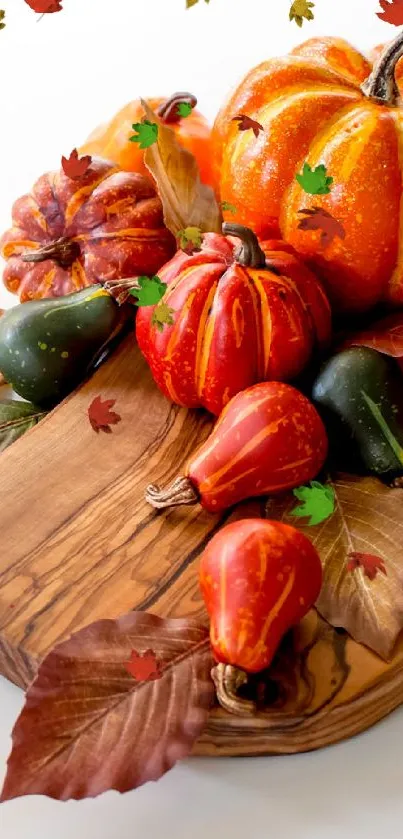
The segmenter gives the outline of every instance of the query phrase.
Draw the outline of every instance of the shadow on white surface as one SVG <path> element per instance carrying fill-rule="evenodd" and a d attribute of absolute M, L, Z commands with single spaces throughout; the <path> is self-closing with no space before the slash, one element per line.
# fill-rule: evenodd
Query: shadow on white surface
<path fill-rule="evenodd" d="M 0 839 L 133 839 L 140 836 L 151 839 L 279 839 L 401 839 L 403 817 L 403 762 L 402 758 L 403 714 L 402 708 L 366 733 L 334 747 L 303 755 L 260 758 L 193 758 L 179 765 L 159 781 L 122 796 L 112 791 L 94 800 L 62 803 L 36 796 L 13 800 L 0 806 Z M 22 692 L 0 678 L 0 765 L 4 764 L 9 750 L 11 730 L 22 703 Z"/>

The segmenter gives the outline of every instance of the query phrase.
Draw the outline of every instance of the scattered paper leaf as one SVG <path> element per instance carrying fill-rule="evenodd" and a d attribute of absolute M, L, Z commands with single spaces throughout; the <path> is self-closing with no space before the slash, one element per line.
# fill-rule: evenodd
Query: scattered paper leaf
<path fill-rule="evenodd" d="M 137 681 L 147 681 L 163 677 L 155 653 L 151 650 L 146 650 L 143 654 L 139 653 L 135 650 L 131 650 L 130 660 L 124 663 L 125 668 L 133 677 Z"/>
<path fill-rule="evenodd" d="M 188 227 L 179 231 L 176 238 L 178 239 L 180 248 L 190 254 L 202 248 L 203 236 L 201 229 L 197 227 Z"/>
<path fill-rule="evenodd" d="M 403 25 L 403 0 L 379 0 L 379 4 L 383 12 L 376 12 L 377 16 L 382 20 L 393 25 L 398 26 Z"/>
<path fill-rule="evenodd" d="M 195 157 L 178 143 L 175 133 L 169 126 L 161 122 L 146 102 L 141 99 L 146 118 L 158 124 L 158 141 L 147 149 L 144 156 L 144 162 L 154 179 L 163 207 L 165 224 L 175 237 L 182 230 L 188 227 L 198 227 L 203 232 L 221 232 L 222 224 L 222 214 L 212 188 L 201 183 L 198 167 Z"/>
<path fill-rule="evenodd" d="M 63 170 L 67 177 L 73 180 L 79 180 L 86 174 L 92 162 L 92 157 L 89 155 L 79 157 L 77 149 L 74 149 L 68 158 L 63 156 L 61 161 Z"/>
<path fill-rule="evenodd" d="M 237 121 L 239 131 L 243 131 L 252 130 L 255 136 L 258 137 L 260 132 L 264 131 L 264 127 L 260 123 L 248 116 L 244 114 L 239 115 L 234 117 L 231 121 Z"/>
<path fill-rule="evenodd" d="M 291 515 L 300 518 L 309 518 L 308 526 L 314 526 L 324 521 L 334 513 L 335 505 L 335 495 L 333 487 L 329 484 L 325 485 L 317 481 L 311 481 L 309 486 L 302 486 L 293 490 L 293 494 L 302 503 L 292 510 Z"/>
<path fill-rule="evenodd" d="M 149 277 L 147 276 L 139 276 L 137 281 L 140 288 L 131 288 L 129 294 L 137 298 L 136 303 L 137 306 L 149 306 L 157 304 L 164 295 L 167 288 L 166 284 L 162 282 L 158 276 Z"/>
<path fill-rule="evenodd" d="M 11 752 L 1 800 L 9 800 L 23 795 L 40 794 L 61 800 L 94 797 L 110 789 L 125 792 L 160 777 L 179 760 L 187 756 L 204 728 L 214 697 L 214 687 L 210 675 L 212 660 L 208 629 L 191 619 L 163 619 L 143 612 L 132 612 L 115 620 L 100 620 L 76 633 L 49 653 L 40 665 L 37 676 L 28 690 L 24 707 L 14 727 Z M 160 666 L 161 678 L 143 681 L 134 680 L 125 667 L 133 649 L 140 652 L 148 650 L 151 645 Z"/>
<path fill-rule="evenodd" d="M 296 174 L 296 180 L 304 191 L 309 194 L 326 194 L 330 193 L 330 187 L 333 182 L 333 178 L 327 176 L 327 171 L 325 165 L 321 164 L 314 169 L 305 161 L 303 168 L 302 174 Z"/>
<path fill-rule="evenodd" d="M 223 212 L 229 212 L 233 214 L 237 214 L 237 209 L 234 204 L 231 203 L 226 201 L 222 201 L 221 203 L 221 207 Z"/>
<path fill-rule="evenodd" d="M 163 330 L 165 325 L 173 325 L 174 323 L 173 315 L 175 314 L 175 310 L 171 308 L 165 303 L 160 303 L 155 309 L 152 316 L 151 322 L 161 333 Z"/>
<path fill-rule="evenodd" d="M 341 239 L 345 239 L 345 231 L 343 225 L 322 207 L 314 206 L 313 208 L 301 210 L 298 212 L 307 216 L 299 221 L 298 228 L 307 231 L 321 230 L 320 244 L 325 247 L 331 244 L 336 236 Z"/>
<path fill-rule="evenodd" d="M 313 2 L 309 2 L 309 0 L 294 0 L 291 6 L 290 11 L 289 17 L 290 21 L 295 20 L 295 21 L 299 27 L 302 27 L 304 19 L 309 20 L 314 20 L 314 15 L 312 11 L 315 5 Z"/>
<path fill-rule="evenodd" d="M 5 28 L 6 27 L 5 18 L 5 11 L 1 9 L 0 10 L 0 30 Z"/>
<path fill-rule="evenodd" d="M 132 142 L 138 143 L 140 149 L 147 149 L 158 141 L 159 128 L 157 123 L 147 120 L 142 120 L 144 121 L 132 125 L 132 128 L 136 133 L 128 139 Z"/>
<path fill-rule="evenodd" d="M 315 545 L 322 560 L 323 570 L 323 586 L 316 606 L 324 618 L 335 627 L 341 627 L 348 631 L 357 642 L 365 644 L 386 660 L 391 656 L 395 642 L 403 626 L 403 490 L 398 488 L 391 489 L 374 477 L 360 477 L 340 474 L 329 480 L 335 494 L 335 510 L 333 515 L 314 527 L 296 521 L 292 514 L 295 502 L 293 494 L 289 493 L 278 499 L 272 498 L 267 502 L 266 515 L 270 518 L 279 519 L 298 527 Z M 351 573 L 349 561 L 368 555 L 380 558 L 388 573 L 377 573 L 372 581 L 363 573 Z M 363 561 L 371 569 L 370 560 Z"/>
<path fill-rule="evenodd" d="M 45 14 L 58 12 L 63 10 L 62 4 L 62 0 L 25 0 L 28 6 L 34 11 L 38 13 Z"/>
<path fill-rule="evenodd" d="M 189 103 L 191 102 L 180 102 L 177 107 L 177 111 L 178 115 L 182 118 L 186 118 L 191 114 L 193 109 L 191 104 Z"/>
<path fill-rule="evenodd" d="M 96 433 L 102 431 L 109 434 L 112 433 L 111 425 L 114 425 L 121 421 L 120 415 L 111 410 L 115 404 L 116 400 L 115 399 L 103 400 L 99 394 L 91 403 L 88 409 L 88 414 L 91 426 Z"/>
<path fill-rule="evenodd" d="M 30 403 L 17 400 L 5 399 L 0 401 L 0 452 L 4 450 L 27 431 L 35 426 L 47 413 L 40 410 Z"/>
<path fill-rule="evenodd" d="M 198 0 L 186 0 L 186 8 L 190 8 L 197 4 L 200 1 Z M 209 0 L 204 0 L 204 2 L 208 4 L 211 1 Z"/>
<path fill-rule="evenodd" d="M 349 561 L 347 565 L 347 570 L 352 572 L 359 568 L 362 568 L 363 572 L 371 581 L 375 579 L 378 572 L 379 571 L 385 575 L 387 575 L 385 564 L 381 558 L 375 555 L 357 552 L 348 553 Z"/>

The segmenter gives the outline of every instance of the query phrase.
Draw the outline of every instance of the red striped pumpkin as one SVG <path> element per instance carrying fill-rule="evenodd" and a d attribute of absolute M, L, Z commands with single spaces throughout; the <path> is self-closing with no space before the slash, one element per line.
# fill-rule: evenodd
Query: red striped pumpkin
<path fill-rule="evenodd" d="M 223 411 L 212 432 L 188 463 L 184 475 L 165 490 L 153 485 L 149 486 L 146 493 L 147 502 L 158 508 L 199 502 L 209 512 L 221 511 L 249 497 L 275 494 L 300 485 L 314 478 L 323 466 L 327 453 L 327 436 L 322 422 L 312 403 L 300 392 L 288 384 L 275 382 L 257 384 L 234 397 Z"/>
<path fill-rule="evenodd" d="M 12 211 L 12 227 L 0 239 L 0 255 L 7 261 L 3 279 L 8 290 L 19 295 L 21 302 L 46 297 L 59 297 L 100 282 L 114 280 L 141 274 L 154 274 L 175 252 L 175 239 L 164 225 L 162 207 L 151 180 L 142 175 L 120 171 L 119 167 L 99 158 L 93 158 L 89 170 L 78 180 L 69 179 L 63 170 L 43 175 L 35 184 L 31 193 L 23 196 L 15 202 Z"/>
<path fill-rule="evenodd" d="M 159 273 L 159 278 L 169 286 L 162 300 L 173 310 L 172 323 L 160 331 L 153 323 L 154 307 L 142 307 L 137 314 L 136 333 L 139 346 L 150 366 L 154 379 L 165 395 L 175 403 L 189 407 L 203 406 L 216 416 L 234 395 L 257 382 L 267 380 L 289 380 L 299 374 L 309 360 L 314 347 L 328 343 L 331 330 L 331 316 L 328 300 L 318 280 L 297 258 L 293 248 L 279 241 L 263 243 L 262 249 L 252 232 L 238 225 L 226 224 L 224 230 L 242 239 L 244 245 L 238 250 L 239 240 L 219 234 L 205 234 L 201 250 L 190 255 L 180 251 Z"/>

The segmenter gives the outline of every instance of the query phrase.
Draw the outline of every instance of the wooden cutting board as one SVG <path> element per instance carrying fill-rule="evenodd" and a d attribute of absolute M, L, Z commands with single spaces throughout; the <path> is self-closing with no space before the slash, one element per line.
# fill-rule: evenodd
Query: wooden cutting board
<path fill-rule="evenodd" d="M 155 513 L 143 500 L 144 488 L 150 480 L 165 483 L 181 472 L 190 453 L 208 434 L 212 425 L 204 412 L 189 412 L 171 405 L 158 391 L 131 335 L 93 377 L 34 428 L 4 452 L 0 459 L 0 673 L 24 688 L 32 678 L 42 657 L 58 642 L 98 618 L 115 617 L 131 609 L 142 609 L 166 616 L 204 616 L 197 580 L 198 558 L 206 543 L 223 523 L 244 516 L 264 516 L 264 501 L 249 502 L 221 517 L 209 515 L 197 507 Z M 372 725 L 403 702 L 403 640 L 388 665 L 342 631 L 335 631 L 312 611 L 294 633 L 286 638 L 264 688 L 266 710 L 252 720 L 233 717 L 217 707 L 211 713 L 209 724 L 195 749 L 196 754 L 236 755 L 295 752 L 318 748 L 354 734 Z M 93 433 L 86 410 L 96 395 L 117 401 L 114 408 L 122 417 L 110 434 Z"/>

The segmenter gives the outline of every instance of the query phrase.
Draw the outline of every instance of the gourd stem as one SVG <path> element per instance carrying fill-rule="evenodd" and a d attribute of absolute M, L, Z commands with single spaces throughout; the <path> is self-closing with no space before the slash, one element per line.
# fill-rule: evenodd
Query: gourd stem
<path fill-rule="evenodd" d="M 171 124 L 179 122 L 182 117 L 181 116 L 178 110 L 178 105 L 183 104 L 191 105 L 192 109 L 196 107 L 197 103 L 197 99 L 193 94 L 186 92 L 178 92 L 174 94 L 159 107 L 156 112 L 163 122 L 167 124 Z"/>
<path fill-rule="evenodd" d="M 403 36 L 401 33 L 396 39 L 389 44 L 384 51 L 377 62 L 371 74 L 361 86 L 362 92 L 369 98 L 382 104 L 393 106 L 398 106 L 401 100 L 399 91 L 395 76 L 396 64 L 403 55 Z"/>
<path fill-rule="evenodd" d="M 266 264 L 266 257 L 259 244 L 257 237 L 253 231 L 242 225 L 230 222 L 225 222 L 222 227 L 223 234 L 227 236 L 233 236 L 239 238 L 242 243 L 241 247 L 235 252 L 234 257 L 237 262 L 244 267 L 257 268 L 263 268 Z"/>
<path fill-rule="evenodd" d="M 64 269 L 69 269 L 80 254 L 80 247 L 77 241 L 64 237 L 48 244 L 37 250 L 26 253 L 20 258 L 25 262 L 39 263 L 48 260 L 54 260 L 58 265 Z"/>
<path fill-rule="evenodd" d="M 256 705 L 253 701 L 244 699 L 239 696 L 237 692 L 241 686 L 246 684 L 248 680 L 247 675 L 244 671 L 231 665 L 220 663 L 211 670 L 211 674 L 216 690 L 217 698 L 221 706 L 227 711 L 238 716 L 248 717 L 256 715 Z"/>
<path fill-rule="evenodd" d="M 125 279 L 110 280 L 103 283 L 104 290 L 108 292 L 118 304 L 120 307 L 128 301 L 131 296 L 131 290 L 141 288 L 136 278 L 123 278 Z"/>
<path fill-rule="evenodd" d="M 199 500 L 199 495 L 188 477 L 181 476 L 174 481 L 167 488 L 163 489 L 156 485 L 150 484 L 147 488 L 145 494 L 145 500 L 155 508 L 160 509 L 172 506 L 187 505 L 191 505 L 196 504 Z"/>

